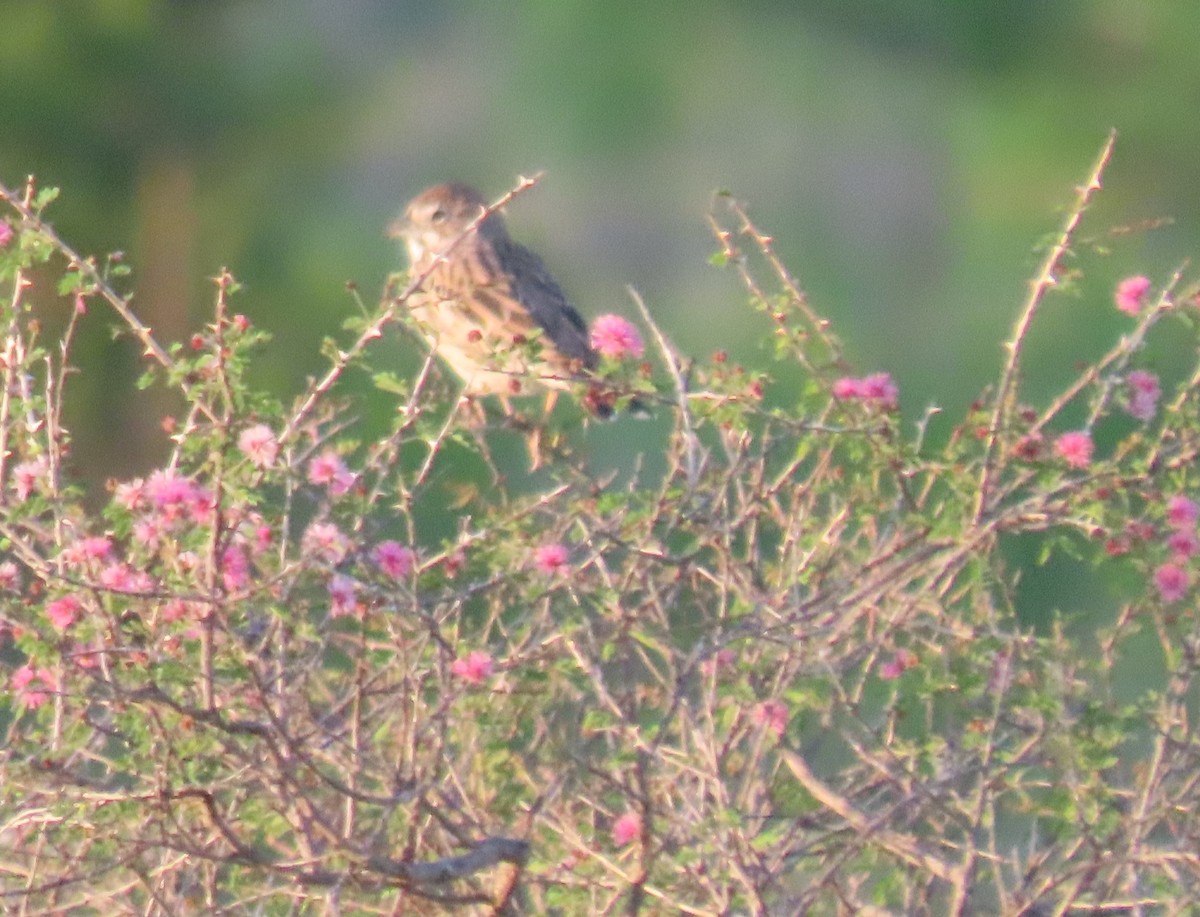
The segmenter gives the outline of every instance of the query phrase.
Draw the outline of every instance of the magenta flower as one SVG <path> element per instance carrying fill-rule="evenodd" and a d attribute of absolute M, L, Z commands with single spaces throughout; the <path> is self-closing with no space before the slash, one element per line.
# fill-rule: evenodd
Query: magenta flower
<path fill-rule="evenodd" d="M 87 565 L 91 560 L 102 561 L 108 558 L 111 552 L 112 546 L 111 540 L 104 536 L 89 536 L 77 540 L 65 548 L 62 553 L 62 558 L 65 563 L 72 567 L 78 568 Z"/>
<path fill-rule="evenodd" d="M 1156 569 L 1154 575 L 1155 583 L 1161 598 L 1164 602 L 1174 602 L 1184 597 L 1190 585 L 1190 580 L 1187 572 L 1180 566 L 1170 563 L 1164 563 Z"/>
<path fill-rule="evenodd" d="M 458 658 L 451 665 L 450 670 L 452 674 L 471 684 L 477 685 L 483 683 L 493 672 L 493 659 L 487 652 L 476 650 L 471 652 L 464 658 Z"/>
<path fill-rule="evenodd" d="M 906 649 L 900 649 L 891 659 L 881 665 L 879 673 L 880 677 L 885 680 L 892 680 L 899 677 L 905 671 L 917 665 L 918 659 L 912 652 Z"/>
<path fill-rule="evenodd" d="M 378 567 L 386 574 L 397 580 L 406 579 L 414 568 L 416 563 L 416 554 L 412 549 L 393 540 L 389 540 L 380 543 L 374 549 L 373 558 Z"/>
<path fill-rule="evenodd" d="M 55 628 L 60 631 L 65 631 L 75 622 L 77 614 L 81 607 L 79 600 L 73 595 L 68 595 L 48 602 L 45 609 L 47 617 Z"/>
<path fill-rule="evenodd" d="M 16 694 L 19 703 L 27 709 L 36 709 L 49 700 L 57 689 L 57 680 L 53 672 L 44 668 L 37 668 L 28 663 L 15 671 L 10 681 L 10 686 Z"/>
<path fill-rule="evenodd" d="M 1178 558 L 1184 559 L 1196 555 L 1200 550 L 1200 541 L 1194 529 L 1179 529 L 1171 533 L 1167 539 L 1167 543 L 1173 554 Z"/>
<path fill-rule="evenodd" d="M 1121 281 L 1116 287 L 1115 298 L 1116 307 L 1121 311 L 1131 315 L 1137 315 L 1143 307 L 1145 298 L 1152 285 L 1150 279 L 1144 276 L 1132 276 Z"/>
<path fill-rule="evenodd" d="M 539 546 L 534 553 L 534 565 L 542 574 L 551 575 L 562 572 L 566 569 L 569 556 L 568 548 L 560 544 L 555 543 Z"/>
<path fill-rule="evenodd" d="M 838 379 L 833 383 L 832 390 L 833 396 L 839 400 L 855 400 L 862 397 L 862 386 L 860 380 L 852 377 L 843 377 Z"/>
<path fill-rule="evenodd" d="M 1198 518 L 1200 518 L 1200 505 L 1191 499 L 1181 495 L 1175 495 L 1168 500 L 1166 511 L 1167 522 L 1172 528 L 1179 529 L 1195 526 Z"/>
<path fill-rule="evenodd" d="M 6 221 L 0 219 L 0 248 L 7 246 L 14 234 L 12 226 Z"/>
<path fill-rule="evenodd" d="M 769 699 L 759 704 L 754 710 L 753 717 L 755 723 L 765 726 L 778 737 L 782 736 L 787 726 L 789 715 L 788 707 L 783 701 L 776 699 Z"/>
<path fill-rule="evenodd" d="M 639 358 L 644 355 L 644 345 L 638 330 L 627 320 L 615 314 L 606 314 L 597 317 L 592 326 L 590 337 L 592 347 L 603 356 L 621 359 L 628 357 Z"/>
<path fill-rule="evenodd" d="M 1075 431 L 1062 434 L 1056 441 L 1054 448 L 1057 455 L 1067 463 L 1070 467 L 1082 469 L 1088 467 L 1091 461 L 1094 447 L 1090 434 L 1083 431 Z"/>
<path fill-rule="evenodd" d="M 631 811 L 627 811 L 616 819 L 612 826 L 611 833 L 612 842 L 615 847 L 622 847 L 638 839 L 642 832 L 642 821 L 640 815 Z"/>
<path fill-rule="evenodd" d="M 258 424 L 242 431 L 238 439 L 238 447 L 256 467 L 267 469 L 275 463 L 278 453 L 279 444 L 272 430 L 264 424 Z"/>

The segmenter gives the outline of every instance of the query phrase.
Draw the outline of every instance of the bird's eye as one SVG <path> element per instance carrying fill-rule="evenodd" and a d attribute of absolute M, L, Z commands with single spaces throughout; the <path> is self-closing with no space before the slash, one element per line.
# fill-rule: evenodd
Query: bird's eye
<path fill-rule="evenodd" d="M 443 222 L 446 218 L 446 212 L 440 207 L 433 211 L 430 217 L 432 223 L 437 223 Z"/>

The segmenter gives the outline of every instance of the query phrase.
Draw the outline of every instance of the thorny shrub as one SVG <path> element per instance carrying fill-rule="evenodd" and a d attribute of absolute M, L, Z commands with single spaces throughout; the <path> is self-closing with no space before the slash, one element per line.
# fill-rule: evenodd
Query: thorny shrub
<path fill-rule="evenodd" d="M 718 197 L 712 218 L 720 264 L 739 273 L 772 326 L 777 359 L 804 366 L 804 384 L 780 397 L 768 372 L 682 359 L 642 311 L 648 367 L 614 344 L 601 371 L 671 425 L 658 470 L 601 479 L 571 442 L 584 414 L 563 400 L 538 435 L 543 465 L 537 493 L 512 493 L 500 474 L 450 508 L 445 493 L 464 461 L 490 463 L 488 440 L 516 421 L 467 409 L 433 358 L 413 378 L 377 377 L 399 408 L 388 436 L 360 443 L 334 384 L 348 372 L 370 371 L 371 344 L 388 326 L 406 327 L 405 304 L 422 278 L 397 278 L 310 388 L 289 405 L 247 385 L 246 370 L 266 335 L 232 310 L 238 285 L 222 273 L 212 323 L 181 347 L 160 345 L 117 290 L 122 264 L 77 256 L 42 219 L 52 193 L 4 189 L 0 275 L 5 285 L 0 441 L 1 700 L 0 900 L 13 913 L 643 913 L 722 914 L 1188 912 L 1200 882 L 1200 748 L 1190 727 L 1197 698 L 1196 536 L 1200 374 L 1161 382 L 1142 345 L 1155 325 L 1196 340 L 1197 311 L 1182 277 L 1127 279 L 1097 309 L 1122 309 L 1125 335 L 1043 405 L 1022 393 L 1023 346 L 1066 279 L 1075 232 L 1112 150 L 1110 138 L 1031 283 L 996 383 L 937 447 L 902 427 L 891 376 L 850 372 L 834 337 L 736 200 Z M 116 485 L 101 512 L 90 512 L 67 472 L 70 435 L 60 420 L 77 328 L 112 314 L 146 354 L 147 381 L 181 397 L 168 463 Z M 1079 626 L 1024 627 L 1002 538 L 1028 532 L 1138 583 L 1115 613 Z M 55 276 L 75 311 L 59 339 L 46 342 L 30 312 L 30 284 Z M 438 541 L 422 530 L 421 507 L 445 505 L 461 522 L 457 536 Z M 602 324 L 611 342 L 639 343 L 619 318 Z M 1113 671 L 1132 658 L 1144 671 L 1121 684 Z"/>

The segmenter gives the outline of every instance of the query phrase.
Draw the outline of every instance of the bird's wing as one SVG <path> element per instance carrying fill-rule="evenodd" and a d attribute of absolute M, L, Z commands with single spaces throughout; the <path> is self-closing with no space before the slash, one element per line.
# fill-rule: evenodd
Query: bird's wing
<path fill-rule="evenodd" d="M 567 300 L 566 296 L 535 253 L 517 243 L 510 243 L 504 251 L 505 273 L 511 280 L 514 297 L 558 350 L 566 357 L 580 361 L 587 369 L 596 366 L 596 355 L 589 342 L 588 328 L 584 319 Z"/>

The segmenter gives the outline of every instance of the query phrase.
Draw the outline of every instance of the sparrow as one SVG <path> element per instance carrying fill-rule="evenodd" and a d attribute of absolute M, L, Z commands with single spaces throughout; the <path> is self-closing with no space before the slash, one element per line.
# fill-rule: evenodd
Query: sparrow
<path fill-rule="evenodd" d="M 579 382 L 587 383 L 600 358 L 589 340 L 589 328 L 536 253 L 512 240 L 500 213 L 490 213 L 469 236 L 461 236 L 489 205 L 480 193 L 466 184 L 454 182 L 430 187 L 409 201 L 401 216 L 389 226 L 388 235 L 403 241 L 413 277 L 426 272 L 440 255 L 446 255 L 429 273 L 411 306 L 411 312 L 432 348 L 462 381 L 467 395 L 499 395 L 507 408 L 507 396 L 524 394 L 527 383 L 564 390 Z M 583 400 L 586 408 L 599 418 L 612 415 L 616 393 L 591 383 Z"/>

